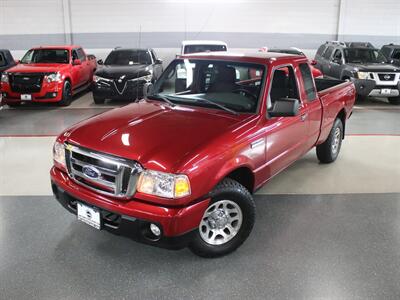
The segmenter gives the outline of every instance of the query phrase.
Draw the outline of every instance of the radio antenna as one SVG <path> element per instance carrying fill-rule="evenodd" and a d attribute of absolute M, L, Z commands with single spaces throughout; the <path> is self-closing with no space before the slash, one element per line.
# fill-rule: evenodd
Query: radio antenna
<path fill-rule="evenodd" d="M 138 58 L 138 64 L 140 64 L 140 52 L 141 44 L 141 30 L 142 32 L 141 23 L 139 26 L 138 44 L 138 48 L 137 52 Z M 139 99 L 139 80 L 136 80 L 136 97 L 135 101 L 138 101 Z M 137 77 L 135 78 L 139 78 L 140 66 L 137 71 Z"/>

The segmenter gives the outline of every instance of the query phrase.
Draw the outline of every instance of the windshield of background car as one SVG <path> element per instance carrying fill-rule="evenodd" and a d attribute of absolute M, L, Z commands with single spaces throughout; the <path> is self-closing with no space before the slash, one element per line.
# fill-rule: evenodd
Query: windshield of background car
<path fill-rule="evenodd" d="M 344 49 L 345 61 L 348 63 L 384 63 L 387 61 L 385 57 L 377 50 L 373 49 L 361 48 L 356 48 L 352 49 L 350 48 L 348 49 Z"/>
<path fill-rule="evenodd" d="M 149 52 L 144 50 L 120 50 L 116 51 L 112 51 L 108 56 L 105 61 L 105 65 L 118 65 L 122 66 L 127 65 L 125 66 L 131 65 L 144 64 L 148 65 L 152 63 L 151 57 Z"/>
<path fill-rule="evenodd" d="M 264 80 L 264 76 L 266 67 L 263 65 L 224 61 L 187 59 L 181 60 L 179 59 L 172 62 L 155 85 L 154 90 L 154 94 L 164 97 L 173 102 L 190 105 L 199 106 L 205 106 L 218 109 L 217 105 L 212 105 L 211 101 L 236 112 L 251 113 L 256 113 Z"/>
<path fill-rule="evenodd" d="M 205 52 L 225 51 L 227 51 L 227 49 L 225 45 L 186 45 L 184 50 L 184 54 L 198 53 Z"/>
<path fill-rule="evenodd" d="M 32 49 L 27 52 L 21 60 L 20 62 L 24 64 L 37 63 L 47 63 L 68 64 L 69 62 L 69 51 L 66 49 Z"/>

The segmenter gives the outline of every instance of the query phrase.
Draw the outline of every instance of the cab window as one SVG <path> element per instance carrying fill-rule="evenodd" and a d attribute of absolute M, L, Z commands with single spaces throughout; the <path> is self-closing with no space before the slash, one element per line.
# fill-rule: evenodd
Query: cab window
<path fill-rule="evenodd" d="M 281 67 L 275 70 L 273 76 L 270 92 L 268 104 L 268 109 L 272 108 L 274 103 L 278 100 L 282 98 L 289 98 L 300 99 L 297 86 L 295 74 L 292 66 L 284 66 L 286 67 Z"/>
<path fill-rule="evenodd" d="M 312 101 L 316 99 L 316 93 L 313 80 L 312 74 L 309 66 L 307 63 L 303 63 L 299 65 L 299 67 L 301 74 L 306 95 L 307 99 L 307 100 Z"/>
<path fill-rule="evenodd" d="M 0 53 L 0 67 L 7 65 L 6 64 L 5 58 L 4 57 L 2 53 Z"/>

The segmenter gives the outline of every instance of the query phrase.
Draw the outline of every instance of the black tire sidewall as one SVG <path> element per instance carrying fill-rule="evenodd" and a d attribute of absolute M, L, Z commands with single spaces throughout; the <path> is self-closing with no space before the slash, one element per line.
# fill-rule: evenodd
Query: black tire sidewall
<path fill-rule="evenodd" d="M 342 123 L 340 119 L 336 119 L 334 125 L 330 134 L 330 148 L 331 154 L 333 161 L 336 160 L 340 152 L 343 138 L 343 127 Z M 332 151 L 332 145 L 334 141 L 335 136 L 335 132 L 338 127 L 340 128 L 340 138 L 338 148 L 335 154 Z"/>
<path fill-rule="evenodd" d="M 61 99 L 60 105 L 65 106 L 67 106 L 71 104 L 72 100 L 72 89 L 71 84 L 67 79 L 64 83 L 63 88 L 62 101 Z M 70 90 L 70 95 L 67 94 L 67 90 L 68 86 Z"/>
<path fill-rule="evenodd" d="M 209 244 L 202 239 L 200 235 L 199 228 L 196 229 L 195 236 L 190 247 L 198 255 L 206 257 L 215 257 L 227 254 L 238 248 L 248 237 L 253 227 L 255 220 L 255 208 L 254 203 L 250 194 L 242 191 L 243 190 L 232 187 L 233 188 L 226 188 L 217 192 L 212 198 L 207 208 L 211 206 L 212 204 L 221 200 L 230 200 L 238 204 L 242 212 L 242 223 L 238 233 L 229 241 L 222 245 L 213 245 Z"/>

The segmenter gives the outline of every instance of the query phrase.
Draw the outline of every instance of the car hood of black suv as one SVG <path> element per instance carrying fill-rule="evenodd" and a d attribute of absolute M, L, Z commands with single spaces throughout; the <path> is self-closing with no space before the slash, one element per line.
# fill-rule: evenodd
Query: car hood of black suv
<path fill-rule="evenodd" d="M 125 75 L 124 79 L 132 79 L 152 74 L 152 67 L 148 65 L 138 64 L 133 65 L 124 66 L 114 65 L 103 65 L 96 71 L 95 75 L 106 78 L 111 79 L 118 79 Z"/>
<path fill-rule="evenodd" d="M 350 63 L 347 65 L 355 69 L 356 69 L 357 67 L 358 71 L 377 72 L 400 72 L 400 68 L 388 63 Z"/>

